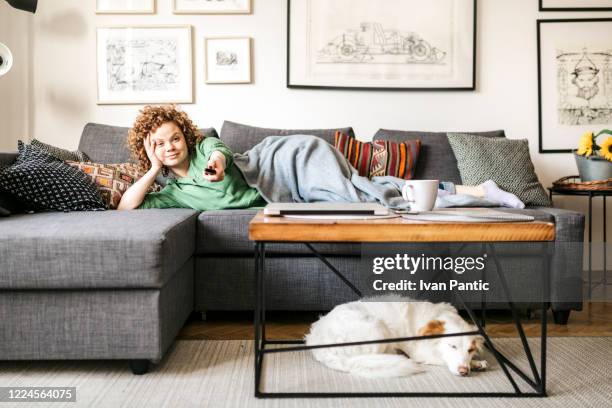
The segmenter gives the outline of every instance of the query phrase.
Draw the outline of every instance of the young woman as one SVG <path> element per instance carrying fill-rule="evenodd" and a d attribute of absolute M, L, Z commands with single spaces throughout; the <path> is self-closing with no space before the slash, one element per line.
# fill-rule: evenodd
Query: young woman
<path fill-rule="evenodd" d="M 405 180 L 389 176 L 369 178 L 360 176 L 339 151 L 323 140 L 314 136 L 302 135 L 289 137 L 271 136 L 252 148 L 248 154 L 236 155 L 218 138 L 202 136 L 186 114 L 171 106 L 147 106 L 142 110 L 128 136 L 130 151 L 146 174 L 123 194 L 118 210 L 141 208 L 190 208 L 203 211 L 208 210 L 262 207 L 269 202 L 307 202 L 326 201 L 349 202 L 379 202 L 391 208 L 406 209 L 411 205 L 401 196 Z M 441 182 L 440 198 L 440 206 L 452 206 L 459 202 L 464 205 L 474 202 L 468 195 L 484 198 L 478 205 L 503 205 L 520 208 L 522 204 L 514 195 L 502 191 L 491 180 L 479 186 L 469 188 Z M 163 190 L 156 193 L 147 192 L 160 172 L 171 176 Z M 455 198 L 468 197 L 459 201 L 447 199 L 449 194 L 456 194 Z"/>
<path fill-rule="evenodd" d="M 128 136 L 128 143 L 133 156 L 137 159 L 141 168 L 147 173 L 125 192 L 118 207 L 119 211 L 138 208 L 168 208 L 175 207 L 208 210 L 265 206 L 266 203 L 255 188 L 249 187 L 241 173 L 233 164 L 233 153 L 220 139 L 201 135 L 186 113 L 177 110 L 172 106 L 147 106 L 142 110 Z M 171 175 L 164 190 L 157 193 L 147 193 L 159 172 Z M 207 167 L 215 172 L 206 172 Z"/>

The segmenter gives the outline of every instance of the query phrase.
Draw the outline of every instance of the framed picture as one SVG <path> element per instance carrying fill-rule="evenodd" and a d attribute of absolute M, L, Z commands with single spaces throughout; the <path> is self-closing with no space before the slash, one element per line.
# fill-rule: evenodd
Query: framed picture
<path fill-rule="evenodd" d="M 103 27 L 97 29 L 97 66 L 98 88 L 98 104 L 133 104 L 156 103 L 193 103 L 192 54 L 192 35 L 190 26 L 133 26 L 131 27 Z"/>
<path fill-rule="evenodd" d="M 233 83 L 252 83 L 252 72 L 251 39 L 247 37 L 217 37 L 215 38 L 205 38 L 205 54 L 206 58 L 205 69 L 205 73 L 206 83 L 212 84 Z"/>
<path fill-rule="evenodd" d="M 538 51 L 538 61 L 539 149 L 540 153 L 559 153 L 570 152 L 577 147 L 578 140 L 585 131 L 595 131 L 612 126 L 612 19 L 572 19 L 538 20 L 537 25 Z"/>
<path fill-rule="evenodd" d="M 288 0 L 287 87 L 292 88 L 370 89 L 403 90 L 475 90 L 476 36 L 476 0 L 470 0 L 364 0 Z"/>
<path fill-rule="evenodd" d="M 539 10 L 542 11 L 612 11 L 612 0 L 539 0 Z"/>
<path fill-rule="evenodd" d="M 155 14 L 155 0 L 96 0 L 96 13 L 101 14 Z"/>
<path fill-rule="evenodd" d="M 176 14 L 251 14 L 251 4 L 252 0 L 174 0 L 174 7 L 173 12 Z"/>

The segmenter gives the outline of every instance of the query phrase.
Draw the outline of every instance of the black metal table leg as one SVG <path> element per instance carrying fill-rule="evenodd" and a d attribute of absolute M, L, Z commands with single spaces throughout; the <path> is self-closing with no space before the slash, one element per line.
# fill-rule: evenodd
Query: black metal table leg
<path fill-rule="evenodd" d="M 546 396 L 546 376 L 547 342 L 547 311 L 549 300 L 550 271 L 549 246 L 545 243 L 545 255 L 543 261 L 543 282 L 542 301 L 541 305 L 542 309 L 541 322 L 541 332 L 540 345 L 541 351 L 540 374 L 540 392 L 541 396 Z"/>
<path fill-rule="evenodd" d="M 588 235 L 589 244 L 588 253 L 588 292 L 589 302 L 591 301 L 592 295 L 592 200 L 593 196 L 592 192 L 589 192 L 588 211 L 589 224 L 588 227 L 589 232 Z"/>

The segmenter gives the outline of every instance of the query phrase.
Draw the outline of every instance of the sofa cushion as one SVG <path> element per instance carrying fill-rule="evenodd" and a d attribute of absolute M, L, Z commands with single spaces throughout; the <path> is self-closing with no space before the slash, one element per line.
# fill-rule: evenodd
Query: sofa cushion
<path fill-rule="evenodd" d="M 186 209 L 169 209 L 163 210 L 110 211 L 89 213 L 47 213 L 15 215 L 0 219 L 0 289 L 137 288 L 160 288 L 193 254 L 195 247 L 195 232 L 197 212 Z"/>
<path fill-rule="evenodd" d="M 127 143 L 128 132 L 130 128 L 92 123 L 88 123 L 83 130 L 79 144 L 79 150 L 83 152 L 89 156 L 92 162 L 108 164 L 111 163 L 123 163 L 132 161 Z M 199 129 L 206 136 L 218 137 L 216 130 L 213 128 Z"/>
<path fill-rule="evenodd" d="M 272 136 L 284 136 L 304 134 L 317 136 L 322 138 L 332 145 L 337 131 L 350 135 L 354 135 L 352 128 L 348 127 L 344 128 L 328 129 L 276 129 L 255 127 L 228 121 L 224 121 L 221 131 L 221 138 L 224 142 L 234 153 L 243 153 L 262 141 L 265 137 Z"/>
<path fill-rule="evenodd" d="M 246 255 L 251 256 L 254 252 L 254 243 L 248 238 L 249 223 L 258 210 L 253 209 L 206 211 L 198 216 L 196 254 L 201 255 L 221 254 L 236 255 Z M 315 248 L 322 253 L 328 255 L 359 255 L 361 249 L 359 244 L 315 244 Z M 286 244 L 267 244 L 265 253 L 272 254 L 290 255 L 299 254 L 313 254 L 304 245 Z"/>
<path fill-rule="evenodd" d="M 462 179 L 466 185 L 478 185 L 488 180 L 492 180 L 502 189 L 515 195 L 526 205 L 547 207 L 551 205 L 550 198 L 539 181 L 530 157 L 529 148 L 527 140 L 494 139 L 466 134 L 447 134 L 450 144 L 455 154 Z"/>
<path fill-rule="evenodd" d="M 371 178 L 378 176 L 392 176 L 406 179 L 408 180 L 414 178 L 414 170 L 419 157 L 420 145 L 420 140 L 406 140 L 401 142 L 374 140 L 371 142 L 361 142 L 354 137 L 337 131 L 335 135 L 334 147 L 340 151 L 353 167 L 357 169 L 360 176 Z"/>
<path fill-rule="evenodd" d="M 109 209 L 117 209 L 123 195 L 132 185 L 145 175 L 145 172 L 139 169 L 138 165 L 131 163 L 104 164 L 85 162 L 66 161 L 66 164 L 81 171 L 87 175 L 97 187 L 101 197 Z M 147 192 L 161 192 L 162 186 L 154 182 L 148 189 Z"/>
<path fill-rule="evenodd" d="M 76 151 L 71 151 L 67 150 L 48 144 L 42 142 L 34 138 L 31 142 L 33 146 L 60 160 L 65 161 L 69 160 L 73 161 L 80 162 L 90 161 L 89 157 L 84 153 L 78 150 Z"/>
<path fill-rule="evenodd" d="M 78 211 L 105 210 L 106 206 L 99 196 L 96 186 L 85 174 L 31 145 L 25 145 L 22 141 L 18 141 L 19 155 L 14 163 L 0 172 L 0 189 L 10 193 L 17 198 L 38 210 L 67 211 Z"/>
<path fill-rule="evenodd" d="M 448 141 L 447 132 L 436 132 L 408 131 L 381 129 L 375 134 L 374 139 L 389 140 L 400 142 L 404 140 L 417 139 L 421 140 L 421 148 L 419 158 L 415 172 L 414 179 L 431 179 L 443 181 L 449 181 L 460 185 L 462 181 L 457 165 L 457 161 Z M 469 134 L 491 137 L 505 137 L 504 130 L 495 130 L 497 131 L 479 132 L 472 132 Z"/>

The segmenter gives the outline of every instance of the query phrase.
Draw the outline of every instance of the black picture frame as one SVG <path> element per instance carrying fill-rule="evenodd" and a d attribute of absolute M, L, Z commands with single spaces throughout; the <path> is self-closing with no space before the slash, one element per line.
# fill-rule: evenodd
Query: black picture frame
<path fill-rule="evenodd" d="M 537 74 L 538 87 L 538 151 L 543 154 L 552 153 L 572 153 L 574 149 L 544 149 L 543 146 L 544 137 L 543 130 L 543 106 L 542 101 L 543 97 L 542 86 L 542 60 L 541 56 L 542 48 L 541 40 L 542 36 L 542 27 L 544 24 L 555 23 L 578 23 L 601 22 L 608 22 L 612 23 L 612 18 L 579 18 L 575 19 L 537 19 L 537 63 L 538 75 Z M 577 148 L 579 135 L 577 135 L 575 147 Z"/>
<path fill-rule="evenodd" d="M 544 7 L 543 3 L 545 0 L 539 0 L 539 11 L 544 12 L 579 12 L 608 11 L 612 11 L 612 6 L 608 7 L 574 7 L 570 8 L 566 7 Z"/>
<path fill-rule="evenodd" d="M 412 91 L 416 92 L 423 91 L 446 92 L 463 91 L 475 91 L 477 79 L 477 18 L 478 0 L 472 0 L 473 8 L 473 31 L 472 46 L 473 50 L 472 55 L 472 69 L 471 82 L 470 86 L 464 87 L 366 87 L 344 86 L 303 85 L 291 84 L 290 71 L 291 47 L 291 4 L 292 0 L 287 0 L 287 28 L 286 87 L 292 89 L 306 89 L 329 90 L 369 91 Z"/>

